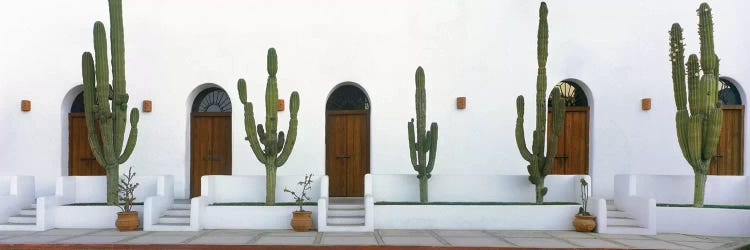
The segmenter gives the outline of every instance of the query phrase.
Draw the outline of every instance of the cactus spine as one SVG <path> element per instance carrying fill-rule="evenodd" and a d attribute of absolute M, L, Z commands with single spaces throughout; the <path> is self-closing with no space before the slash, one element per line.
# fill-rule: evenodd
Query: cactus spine
<path fill-rule="evenodd" d="M 107 203 L 111 205 L 118 204 L 119 165 L 127 161 L 135 146 L 138 132 L 137 125 L 139 118 L 139 111 L 134 107 L 130 113 L 130 133 L 123 150 L 123 146 L 127 112 L 127 104 L 129 97 L 126 91 L 126 87 L 124 63 L 124 44 L 121 0 L 109 0 L 110 23 L 112 30 L 110 37 L 111 41 L 112 69 L 112 93 L 110 93 L 109 74 L 108 70 L 106 32 L 103 24 L 97 21 L 94 26 L 94 37 L 95 61 L 90 52 L 83 53 L 82 60 L 82 73 L 84 85 L 84 107 L 89 141 L 93 153 L 98 163 L 105 169 L 107 178 Z"/>
<path fill-rule="evenodd" d="M 408 124 L 408 137 L 411 162 L 413 166 L 414 170 L 418 172 L 417 177 L 420 183 L 420 202 L 424 203 L 428 202 L 428 180 L 434 167 L 438 136 L 438 124 L 435 122 L 432 123 L 429 131 L 426 131 L 426 102 L 425 79 L 423 68 L 419 66 L 415 73 L 416 91 L 415 98 L 417 118 L 416 131 L 416 136 L 414 130 L 414 118 Z"/>
<path fill-rule="evenodd" d="M 687 68 L 687 94 L 685 86 L 686 73 L 684 65 L 684 44 L 682 34 L 682 29 L 678 23 L 673 24 L 670 31 L 670 57 L 676 107 L 676 122 L 678 142 L 684 157 L 692 167 L 695 174 L 694 193 L 694 207 L 703 207 L 706 176 L 710 163 L 716 152 L 722 121 L 722 112 L 718 98 L 718 87 L 719 61 L 714 51 L 713 40 L 713 26 L 711 9 L 707 3 L 702 3 L 697 11 L 699 17 L 700 61 L 697 55 L 692 54 L 688 57 Z M 701 77 L 699 70 L 704 71 Z M 685 105 L 689 103 L 689 111 Z"/>
<path fill-rule="evenodd" d="M 536 90 L 536 125 L 533 135 L 533 141 L 531 152 L 527 149 L 524 133 L 523 123 L 524 109 L 524 99 L 522 95 L 518 96 L 516 101 L 518 118 L 517 116 L 515 131 L 516 142 L 523 159 L 529 162 L 527 169 L 530 175 L 529 178 L 530 182 L 535 185 L 536 203 L 541 204 L 548 190 L 544 185 L 544 179 L 550 172 L 557 149 L 558 137 L 562 131 L 565 113 L 565 108 L 563 100 L 561 97 L 560 91 L 556 86 L 551 93 L 552 105 L 551 107 L 552 111 L 551 132 L 547 141 L 547 151 L 545 157 L 544 148 L 545 148 L 546 122 L 547 113 L 546 108 L 547 103 L 545 97 L 547 85 L 546 72 L 546 64 L 548 53 L 548 37 L 547 8 L 546 3 L 542 2 L 539 11 L 539 22 L 537 46 L 538 72 Z"/>
<path fill-rule="evenodd" d="M 238 90 L 241 102 L 244 106 L 245 125 L 246 137 L 256 158 L 265 165 L 266 171 L 266 204 L 271 205 L 275 203 L 276 172 L 278 168 L 284 165 L 288 159 L 294 146 L 296 139 L 298 122 L 297 117 L 299 106 L 299 96 L 297 92 L 293 91 L 290 98 L 290 116 L 288 133 L 286 139 L 283 131 L 277 133 L 278 91 L 276 74 L 277 72 L 277 56 L 274 48 L 269 48 L 267 56 L 267 69 L 269 76 L 267 80 L 265 97 L 266 117 L 265 127 L 261 124 L 257 124 L 257 130 L 254 117 L 253 108 L 253 104 L 247 100 L 247 91 L 245 79 L 238 79 Z M 261 144 L 265 147 L 261 150 Z"/>

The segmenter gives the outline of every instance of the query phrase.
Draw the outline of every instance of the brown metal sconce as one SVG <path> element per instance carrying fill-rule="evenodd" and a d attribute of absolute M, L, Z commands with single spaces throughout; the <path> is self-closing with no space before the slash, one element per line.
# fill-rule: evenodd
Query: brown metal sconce
<path fill-rule="evenodd" d="M 150 100 L 145 100 L 143 101 L 142 110 L 144 112 L 152 112 L 152 101 Z"/>
<path fill-rule="evenodd" d="M 647 111 L 651 109 L 651 98 L 643 98 L 642 101 L 642 110 Z"/>
<path fill-rule="evenodd" d="M 457 97 L 456 103 L 457 107 L 457 109 L 461 109 L 461 110 L 466 108 L 466 97 Z"/>
<path fill-rule="evenodd" d="M 279 99 L 278 102 L 278 111 L 284 111 L 285 109 L 285 104 L 284 99 Z"/>
<path fill-rule="evenodd" d="M 27 112 L 31 110 L 31 101 L 29 100 L 22 100 L 21 103 L 21 110 L 25 112 Z"/>

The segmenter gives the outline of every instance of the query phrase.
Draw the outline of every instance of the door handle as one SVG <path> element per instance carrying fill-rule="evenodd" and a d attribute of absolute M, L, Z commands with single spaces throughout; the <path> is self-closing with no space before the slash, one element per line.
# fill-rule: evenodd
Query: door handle
<path fill-rule="evenodd" d="M 555 158 L 567 159 L 569 157 L 567 155 L 564 155 L 560 156 L 555 156 Z"/>
<path fill-rule="evenodd" d="M 204 155 L 203 160 L 208 161 L 219 161 L 221 160 L 220 156 L 214 156 L 208 155 L 210 156 L 205 156 Z"/>
<path fill-rule="evenodd" d="M 716 154 L 718 155 L 714 155 L 714 157 L 723 158 L 723 155 L 722 155 Z"/>
<path fill-rule="evenodd" d="M 95 159 L 97 158 L 91 157 L 84 157 L 80 158 L 80 160 L 85 161 L 97 160 Z"/>
<path fill-rule="evenodd" d="M 351 158 L 351 156 L 349 155 L 339 155 L 337 156 L 335 157 L 340 159 L 343 158 Z"/>

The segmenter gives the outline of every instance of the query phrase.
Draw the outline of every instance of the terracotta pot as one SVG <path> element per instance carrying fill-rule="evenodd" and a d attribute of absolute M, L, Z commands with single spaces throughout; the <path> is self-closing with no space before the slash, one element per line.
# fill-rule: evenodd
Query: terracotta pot
<path fill-rule="evenodd" d="M 592 232 L 596 226 L 595 216 L 576 215 L 574 220 L 573 221 L 573 225 L 576 231 L 581 232 Z"/>
<path fill-rule="evenodd" d="M 118 217 L 116 221 L 116 226 L 119 231 L 132 231 L 136 230 L 139 226 L 139 222 L 138 213 L 137 211 L 131 211 L 129 212 L 119 212 L 117 213 Z"/>
<path fill-rule="evenodd" d="M 300 232 L 304 232 L 309 231 L 312 226 L 312 224 L 311 211 L 295 211 L 294 210 L 292 219 L 290 224 L 294 230 L 295 231 Z"/>

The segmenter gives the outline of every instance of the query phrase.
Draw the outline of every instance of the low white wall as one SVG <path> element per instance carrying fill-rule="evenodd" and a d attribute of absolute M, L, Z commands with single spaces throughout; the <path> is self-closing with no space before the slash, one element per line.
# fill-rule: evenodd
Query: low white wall
<path fill-rule="evenodd" d="M 662 233 L 678 233 L 702 235 L 727 236 L 742 236 L 746 237 L 750 236 L 750 210 L 742 209 L 726 209 L 704 208 L 678 207 L 656 207 L 657 232 Z"/>
<path fill-rule="evenodd" d="M 468 206 L 446 205 L 375 205 L 375 228 L 380 229 L 467 229 L 478 230 L 501 229 L 526 230 L 573 230 L 572 222 L 578 210 L 579 205 L 514 205 L 510 206 L 500 205 L 476 205 Z"/>
<path fill-rule="evenodd" d="M 638 196 L 654 198 L 657 203 L 686 204 L 693 204 L 694 175 L 630 175 L 635 178 L 634 187 L 631 187 Z M 750 184 L 747 176 L 707 176 L 704 204 L 738 205 L 746 205 L 750 204 Z"/>
<path fill-rule="evenodd" d="M 216 203 L 241 202 L 265 202 L 266 188 L 266 179 L 265 175 L 206 175 L 201 178 L 201 195 L 207 197 L 209 204 Z M 275 194 L 276 198 L 276 202 L 294 202 L 293 197 L 288 193 L 283 192 L 284 187 L 299 193 L 301 186 L 297 183 L 304 180 L 305 175 L 277 175 Z M 308 191 L 308 196 L 312 199 L 308 202 L 316 202 L 320 195 L 320 176 L 312 176 L 311 190 Z"/>
<path fill-rule="evenodd" d="M 58 206 L 53 210 L 54 216 L 54 228 L 115 228 L 115 224 L 117 217 L 117 212 L 122 212 L 117 206 Z M 140 226 L 143 226 L 143 206 L 133 206 L 133 211 L 138 211 Z"/>
<path fill-rule="evenodd" d="M 428 183 L 428 200 L 434 202 L 535 202 L 535 186 L 529 182 L 528 175 L 432 175 Z M 419 181 L 414 174 L 372 174 L 373 187 L 373 194 L 375 202 L 384 201 L 394 202 L 399 201 L 419 201 Z M 580 179 L 584 178 L 591 184 L 590 177 L 585 175 L 548 175 L 545 180 L 545 186 L 549 189 L 544 198 L 544 202 L 580 202 Z"/>
<path fill-rule="evenodd" d="M 203 228 L 208 229 L 291 229 L 290 223 L 292 216 L 292 212 L 300 208 L 296 206 L 207 206 L 202 217 Z M 305 211 L 312 211 L 312 218 L 316 218 L 317 214 L 317 206 L 304 206 Z M 313 228 L 317 228 L 317 221 L 313 219 Z"/>
<path fill-rule="evenodd" d="M 71 203 L 105 203 L 107 200 L 106 176 L 66 176 L 58 178 L 58 188 L 55 195 L 72 197 L 73 201 L 67 200 Z M 157 176 L 135 176 L 133 182 L 140 184 L 134 193 L 136 198 L 135 202 L 143 202 L 149 196 L 153 196 L 157 194 Z"/>

